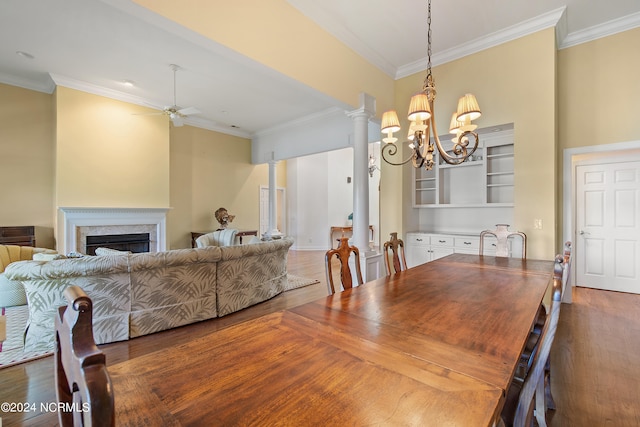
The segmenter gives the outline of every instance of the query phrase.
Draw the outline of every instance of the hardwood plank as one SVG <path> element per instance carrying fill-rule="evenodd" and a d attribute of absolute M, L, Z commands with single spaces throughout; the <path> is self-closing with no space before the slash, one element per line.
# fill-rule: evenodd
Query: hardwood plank
<path fill-rule="evenodd" d="M 487 426 L 494 420 L 503 393 L 500 389 L 398 351 L 342 333 L 333 334 L 325 340 L 317 334 L 318 330 L 331 331 L 332 327 L 286 312 L 278 312 L 222 330 L 181 346 L 114 365 L 110 370 L 115 374 L 114 389 L 115 394 L 121 389 L 119 379 L 141 376 L 161 403 L 184 425 L 193 425 L 202 422 L 212 425 L 272 425 L 277 422 L 298 425 L 315 425 L 320 414 L 325 425 L 386 424 L 403 425 L 410 422 L 422 425 L 426 423 Z M 197 367 L 198 376 L 185 378 L 184 355 L 189 355 L 188 367 Z M 462 400 L 468 403 L 462 407 L 458 404 Z"/>
<path fill-rule="evenodd" d="M 640 295 L 622 293 L 584 288 L 574 288 L 572 305 L 563 303 L 556 338 L 551 353 L 552 391 L 558 409 L 548 414 L 551 427 L 589 425 L 625 427 L 640 426 L 640 310 Z"/>

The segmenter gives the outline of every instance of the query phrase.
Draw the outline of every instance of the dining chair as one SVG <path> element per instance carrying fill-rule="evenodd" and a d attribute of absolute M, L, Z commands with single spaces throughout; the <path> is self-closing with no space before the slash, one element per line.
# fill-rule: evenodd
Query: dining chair
<path fill-rule="evenodd" d="M 495 256 L 502 257 L 510 257 L 508 240 L 517 236 L 520 237 L 522 244 L 522 259 L 526 259 L 526 250 L 527 238 L 525 233 L 517 231 L 508 231 L 509 224 L 496 224 L 496 230 L 485 230 L 481 232 L 480 237 L 479 254 L 484 256 L 484 248 L 485 238 L 491 236 L 496 237 L 495 250 Z"/>
<path fill-rule="evenodd" d="M 516 380 L 522 382 L 530 368 L 533 361 L 533 357 L 538 346 L 541 331 L 545 321 L 546 315 L 546 308 L 541 305 L 536 322 L 533 327 L 521 357 L 519 365 L 514 378 Z M 568 241 L 564 243 L 562 270 L 562 294 L 564 295 L 571 271 L 572 256 L 571 252 L 572 246 L 572 242 Z M 548 359 L 545 368 L 545 393 L 546 405 L 548 409 L 555 410 L 555 402 L 551 393 L 551 374 L 550 359 Z"/>
<path fill-rule="evenodd" d="M 360 256 L 359 249 L 355 246 L 349 245 L 348 241 L 349 237 L 340 237 L 338 248 L 327 251 L 325 255 L 326 272 L 328 289 L 329 295 L 333 295 L 336 292 L 334 284 L 332 268 L 332 257 L 334 256 L 339 259 L 341 265 L 340 270 L 340 275 L 342 287 L 345 290 L 353 287 L 353 281 L 351 271 L 349 264 L 349 260 L 352 254 L 354 255 L 354 261 L 356 273 L 356 277 L 358 285 L 364 284 L 361 272 L 360 261 Z"/>
<path fill-rule="evenodd" d="M 391 269 L 393 265 L 393 273 L 396 273 L 407 269 L 407 265 L 405 256 L 403 239 L 397 239 L 397 232 L 389 233 L 391 237 L 389 241 L 385 242 L 383 246 L 384 250 L 384 259 L 386 272 L 387 276 L 392 274 Z"/>
<path fill-rule="evenodd" d="M 546 386 L 545 381 L 547 364 L 557 328 L 562 300 L 562 275 L 564 268 L 564 256 L 558 255 L 555 259 L 550 309 L 541 332 L 539 344 L 533 357 L 533 363 L 522 383 L 518 381 L 512 381 L 507 392 L 507 397 L 501 415 L 500 425 L 511 427 L 531 426 L 534 416 L 539 427 L 546 427 Z"/>
<path fill-rule="evenodd" d="M 111 380 L 106 368 L 106 359 L 104 353 L 98 349 L 93 338 L 92 323 L 92 301 L 79 286 L 70 286 L 63 292 L 68 304 L 59 308 L 55 320 L 55 340 L 54 355 L 56 394 L 59 404 L 72 410 L 58 410 L 60 426 L 115 426 L 114 398 Z"/>

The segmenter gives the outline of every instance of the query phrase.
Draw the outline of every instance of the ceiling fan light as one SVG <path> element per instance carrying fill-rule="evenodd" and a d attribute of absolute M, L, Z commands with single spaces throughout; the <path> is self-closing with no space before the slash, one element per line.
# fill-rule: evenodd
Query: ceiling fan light
<path fill-rule="evenodd" d="M 457 112 L 457 116 L 456 120 L 460 122 L 464 122 L 468 119 L 470 121 L 474 120 L 480 117 L 481 113 L 479 105 L 474 95 L 468 93 L 459 99 L 458 103 Z"/>
<path fill-rule="evenodd" d="M 411 97 L 410 105 L 408 113 L 408 119 L 411 121 L 421 121 L 428 120 L 431 116 L 431 111 L 426 93 L 421 92 Z"/>

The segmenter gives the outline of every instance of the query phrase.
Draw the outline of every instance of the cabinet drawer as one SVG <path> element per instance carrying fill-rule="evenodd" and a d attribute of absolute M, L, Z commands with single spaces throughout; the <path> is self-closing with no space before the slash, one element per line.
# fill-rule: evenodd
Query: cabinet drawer
<path fill-rule="evenodd" d="M 429 245 L 430 243 L 430 236 L 428 235 L 417 233 L 407 233 L 405 244 L 406 245 Z"/>
<path fill-rule="evenodd" d="M 480 243 L 479 237 L 454 237 L 454 245 L 456 249 L 471 250 L 477 251 L 479 248 L 479 241 Z"/>
<path fill-rule="evenodd" d="M 431 245 L 432 246 L 445 246 L 452 247 L 454 243 L 454 241 L 453 237 L 440 235 L 432 235 L 430 239 Z"/>

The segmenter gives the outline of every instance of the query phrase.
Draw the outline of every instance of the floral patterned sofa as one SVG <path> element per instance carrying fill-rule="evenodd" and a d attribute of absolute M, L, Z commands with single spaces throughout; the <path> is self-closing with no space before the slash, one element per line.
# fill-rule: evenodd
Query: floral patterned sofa
<path fill-rule="evenodd" d="M 93 300 L 93 316 L 94 336 L 98 344 L 120 341 L 228 314 L 274 297 L 283 291 L 287 278 L 287 253 L 294 239 L 284 239 L 236 246 L 170 250 L 166 252 L 106 255 L 45 261 L 21 261 L 10 264 L 5 271 L 7 278 L 23 283 L 29 308 L 29 319 L 25 336 L 25 351 L 52 350 L 54 341 L 54 316 L 58 307 L 65 305 L 63 290 L 70 285 L 80 286 Z"/>

